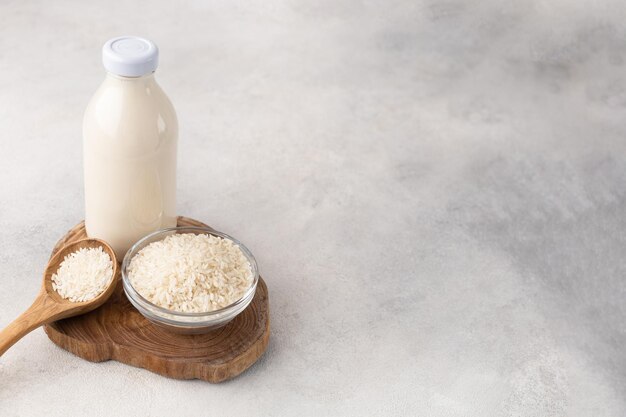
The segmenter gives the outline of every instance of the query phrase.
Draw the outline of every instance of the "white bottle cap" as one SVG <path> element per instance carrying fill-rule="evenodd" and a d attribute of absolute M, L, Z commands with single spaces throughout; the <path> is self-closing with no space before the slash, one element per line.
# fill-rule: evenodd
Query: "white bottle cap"
<path fill-rule="evenodd" d="M 138 77 L 155 71 L 158 65 L 158 47 L 152 42 L 144 38 L 133 36 L 122 36 L 110 40 L 105 43 L 102 49 L 102 58 L 104 67 L 107 71 L 120 76 L 131 77 Z"/>

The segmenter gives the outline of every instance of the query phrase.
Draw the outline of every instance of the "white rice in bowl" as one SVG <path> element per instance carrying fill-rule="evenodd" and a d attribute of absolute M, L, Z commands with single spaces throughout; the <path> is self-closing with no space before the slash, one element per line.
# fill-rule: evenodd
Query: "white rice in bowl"
<path fill-rule="evenodd" d="M 207 234 L 184 233 L 171 235 L 162 240 L 151 243 L 142 249 L 131 259 L 127 270 L 129 281 L 137 292 L 148 301 L 160 307 L 179 312 L 192 313 L 209 312 L 223 308 L 239 300 L 251 286 L 254 279 L 250 263 L 238 245 L 227 239 Z"/>

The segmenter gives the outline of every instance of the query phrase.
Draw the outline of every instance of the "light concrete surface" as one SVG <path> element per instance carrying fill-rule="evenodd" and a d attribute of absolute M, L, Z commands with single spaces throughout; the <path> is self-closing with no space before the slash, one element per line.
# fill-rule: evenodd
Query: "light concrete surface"
<path fill-rule="evenodd" d="M 81 119 L 86 103 L 104 77 L 98 52 L 105 39 L 122 34 L 140 34 L 156 41 L 162 52 L 157 78 L 177 108 L 180 124 L 179 213 L 202 220 L 243 240 L 255 254 L 270 290 L 272 328 L 270 348 L 262 359 L 240 377 L 222 384 L 173 380 L 114 362 L 93 365 L 54 346 L 39 329 L 0 358 L 0 414 L 4 416 L 210 416 L 626 416 L 626 214 L 626 9 L 621 1 L 315 1 L 170 1 L 136 2 L 1 2 L 0 7 L 0 281 L 0 327 L 26 309 L 38 290 L 44 265 L 57 238 L 83 218 Z"/>

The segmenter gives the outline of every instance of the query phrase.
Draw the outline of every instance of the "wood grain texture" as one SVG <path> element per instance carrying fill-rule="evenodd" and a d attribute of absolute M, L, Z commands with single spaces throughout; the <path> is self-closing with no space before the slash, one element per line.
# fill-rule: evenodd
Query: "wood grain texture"
<path fill-rule="evenodd" d="M 267 286 L 263 280 L 259 279 L 255 297 L 247 309 L 225 326 L 206 334 L 190 335 L 172 333 L 150 323 L 128 301 L 122 289 L 120 268 L 118 268 L 116 289 L 110 299 L 99 308 L 87 314 L 51 323 L 45 327 L 46 334 L 55 344 L 84 359 L 95 362 L 112 360 L 149 370 L 162 375 L 178 379 L 199 379 L 216 383 L 235 377 L 252 365 L 266 350 L 269 340 L 269 307 Z M 80 223 L 66 234 L 55 246 L 52 254 L 69 242 L 86 237 L 84 223 Z M 179 217 L 178 226 L 207 226 L 195 220 Z"/>

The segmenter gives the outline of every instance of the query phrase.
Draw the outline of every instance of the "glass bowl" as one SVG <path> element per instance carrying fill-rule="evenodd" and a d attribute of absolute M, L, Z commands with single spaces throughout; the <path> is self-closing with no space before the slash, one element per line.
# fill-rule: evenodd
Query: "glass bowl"
<path fill-rule="evenodd" d="M 192 334 L 205 333 L 223 326 L 232 320 L 248 306 L 254 297 L 259 278 L 257 263 L 253 255 L 241 242 L 226 234 L 202 227 L 175 227 L 156 231 L 146 236 L 134 244 L 125 255 L 122 265 L 122 276 L 124 292 L 131 303 L 143 316 L 156 325 L 177 333 Z M 253 276 L 253 283 L 241 298 L 226 307 L 213 311 L 197 313 L 189 313 L 170 310 L 156 305 L 147 300 L 136 291 L 131 283 L 127 272 L 131 259 L 142 249 L 153 242 L 159 241 L 170 235 L 185 233 L 204 234 L 216 236 L 230 240 L 240 248 L 250 264 Z"/>

